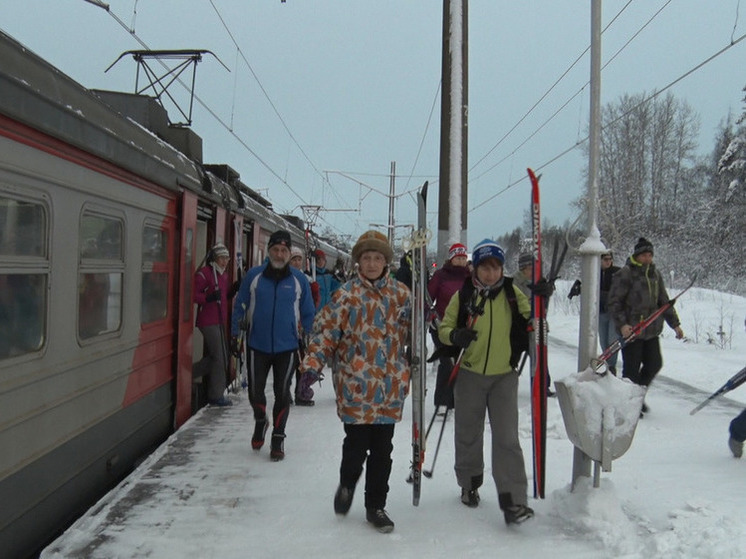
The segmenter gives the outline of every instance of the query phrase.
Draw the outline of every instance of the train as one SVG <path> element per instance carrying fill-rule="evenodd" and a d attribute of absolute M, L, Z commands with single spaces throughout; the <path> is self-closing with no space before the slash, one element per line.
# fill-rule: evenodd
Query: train
<path fill-rule="evenodd" d="M 194 272 L 213 243 L 222 242 L 231 250 L 231 279 L 239 279 L 242 268 L 262 263 L 270 233 L 279 229 L 289 230 L 295 243 L 308 247 L 308 229 L 299 218 L 277 214 L 268 200 L 242 182 L 238 173 L 226 163 L 208 164 L 202 161 L 202 139 L 189 127 L 172 125 L 164 108 L 151 96 L 87 89 L 9 36 L 0 32 L 0 325 L 0 554 L 4 557 L 32 557 L 135 468 L 138 463 L 205 405 L 205 394 L 191 367 L 203 354 L 200 333 L 194 328 L 195 310 L 191 295 Z M 312 245 L 325 251 L 329 262 L 350 259 L 346 251 L 314 237 Z"/>

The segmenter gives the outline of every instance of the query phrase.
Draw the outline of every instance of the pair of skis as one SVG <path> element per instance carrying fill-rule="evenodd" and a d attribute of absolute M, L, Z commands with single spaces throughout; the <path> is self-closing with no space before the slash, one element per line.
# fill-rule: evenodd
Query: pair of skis
<path fill-rule="evenodd" d="M 418 506 L 420 498 L 422 476 L 425 451 L 426 434 L 423 429 L 425 401 L 425 378 L 427 354 L 426 338 L 427 328 L 426 318 L 429 310 L 427 303 L 427 275 L 426 256 L 427 246 L 430 236 L 427 230 L 426 209 L 428 183 L 426 180 L 417 196 L 417 228 L 412 234 L 411 244 L 412 256 L 412 277 L 411 356 L 410 362 L 411 376 L 412 417 L 412 461 L 409 481 L 413 483 L 413 505 Z"/>
<path fill-rule="evenodd" d="M 534 292 L 531 298 L 534 335 L 534 348 L 531 371 L 531 404 L 532 426 L 534 488 L 534 498 L 545 498 L 546 461 L 547 401 L 548 391 L 547 332 L 547 318 L 548 297 Z M 527 169 L 531 184 L 532 253 L 533 261 L 532 283 L 536 287 L 543 277 L 539 178 L 531 168 Z M 568 248 L 566 242 L 558 259 L 558 244 L 554 246 L 549 276 L 546 281 L 553 286 L 556 280 Z"/>

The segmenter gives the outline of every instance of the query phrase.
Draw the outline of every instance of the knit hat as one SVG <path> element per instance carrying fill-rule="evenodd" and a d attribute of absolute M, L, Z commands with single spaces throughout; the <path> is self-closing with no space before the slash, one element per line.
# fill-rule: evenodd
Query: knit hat
<path fill-rule="evenodd" d="M 362 234 L 357 241 L 352 250 L 352 258 L 354 262 L 358 262 L 363 252 L 373 250 L 380 252 L 385 256 L 387 263 L 391 262 L 393 258 L 393 251 L 386 236 L 379 232 L 374 230 L 370 230 Z"/>
<path fill-rule="evenodd" d="M 319 249 L 316 249 L 313 254 L 317 259 L 320 258 L 326 258 L 326 256 L 323 250 Z"/>
<path fill-rule="evenodd" d="M 503 250 L 496 242 L 489 239 L 484 239 L 475 246 L 472 255 L 472 260 L 475 269 L 484 261 L 489 258 L 494 258 L 498 260 L 503 267 L 505 260 L 505 255 Z"/>
<path fill-rule="evenodd" d="M 295 246 L 292 246 L 290 251 L 291 253 L 291 259 L 295 257 L 299 257 L 303 258 L 304 254 L 304 252 L 299 248 Z"/>
<path fill-rule="evenodd" d="M 290 234 L 284 230 L 278 230 L 271 234 L 268 244 L 268 249 L 276 245 L 282 245 L 290 249 L 292 245 Z"/>
<path fill-rule="evenodd" d="M 633 255 L 635 257 L 641 254 L 648 252 L 652 254 L 654 253 L 653 247 L 652 243 L 643 237 L 640 237 L 638 241 L 635 245 Z"/>
<path fill-rule="evenodd" d="M 460 243 L 455 243 L 450 247 L 448 257 L 449 260 L 452 260 L 453 258 L 461 256 L 468 257 L 468 252 L 466 246 Z"/>
<path fill-rule="evenodd" d="M 214 260 L 221 256 L 230 257 L 230 252 L 223 243 L 217 243 L 212 247 L 211 252 L 211 258 Z"/>
<path fill-rule="evenodd" d="M 520 255 L 518 262 L 518 269 L 521 270 L 525 268 L 533 265 L 534 261 L 533 255 L 529 253 L 524 253 Z"/>

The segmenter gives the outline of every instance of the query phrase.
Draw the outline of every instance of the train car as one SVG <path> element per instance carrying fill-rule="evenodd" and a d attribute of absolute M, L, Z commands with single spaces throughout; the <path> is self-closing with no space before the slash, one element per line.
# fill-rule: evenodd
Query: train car
<path fill-rule="evenodd" d="M 0 554 L 4 557 L 31 557 L 125 476 L 202 405 L 198 380 L 192 377 L 192 365 L 202 352 L 191 295 L 194 270 L 211 245 L 223 241 L 233 253 L 233 278 L 238 278 L 241 270 L 264 260 L 267 238 L 275 229 L 288 229 L 301 242 L 305 231 L 273 212 L 270 204 L 241 182 L 229 165 L 203 165 L 200 138 L 188 128 L 170 126 L 164 109 L 150 97 L 86 89 L 0 31 L 0 219 Z"/>

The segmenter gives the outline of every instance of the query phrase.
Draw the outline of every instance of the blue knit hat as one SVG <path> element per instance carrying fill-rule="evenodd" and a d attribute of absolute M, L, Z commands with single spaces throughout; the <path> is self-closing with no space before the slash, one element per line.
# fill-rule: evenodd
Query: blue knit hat
<path fill-rule="evenodd" d="M 503 250 L 495 241 L 488 239 L 484 239 L 475 246 L 472 255 L 472 261 L 475 268 L 477 268 L 486 258 L 495 258 L 499 261 L 501 266 L 503 266 L 505 261 L 505 255 Z"/>

